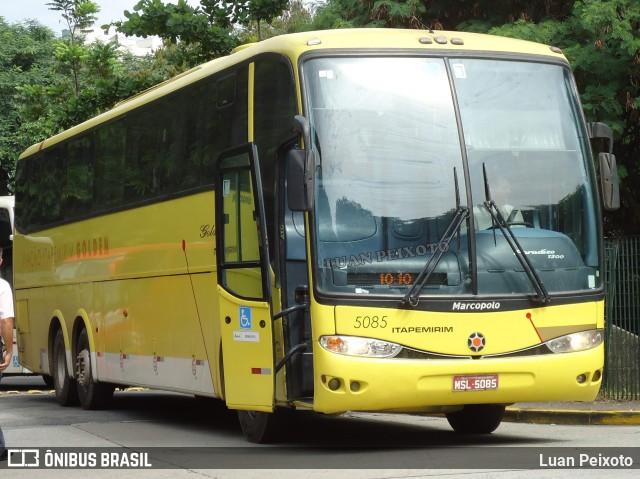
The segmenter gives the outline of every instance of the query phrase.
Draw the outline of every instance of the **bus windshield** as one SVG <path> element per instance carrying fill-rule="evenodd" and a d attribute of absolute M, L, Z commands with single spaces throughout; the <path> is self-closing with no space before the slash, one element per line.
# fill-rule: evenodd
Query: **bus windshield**
<path fill-rule="evenodd" d="M 311 58 L 303 64 L 307 106 L 317 158 L 314 218 L 314 250 L 319 290 L 335 294 L 405 295 L 433 254 L 439 258 L 419 295 L 475 294 L 525 296 L 535 295 L 535 286 L 525 272 L 517 256 L 525 256 L 550 294 L 600 288 L 596 193 L 588 143 L 582 127 L 576 91 L 569 71 L 564 65 L 507 60 L 418 57 L 343 57 Z M 491 198 L 508 228 L 518 240 L 518 249 L 509 246 L 504 233 L 486 206 Z M 471 214 L 448 243 L 443 236 L 462 205 Z"/>

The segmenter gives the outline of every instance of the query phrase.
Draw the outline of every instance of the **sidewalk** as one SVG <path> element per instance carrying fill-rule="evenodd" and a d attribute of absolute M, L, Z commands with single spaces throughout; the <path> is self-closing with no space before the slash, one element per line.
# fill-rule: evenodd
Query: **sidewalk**
<path fill-rule="evenodd" d="M 514 404 L 506 409 L 504 421 L 509 422 L 522 422 L 540 424 L 587 425 L 640 425 L 640 401 L 627 401 L 597 400 L 589 403 L 581 402 L 522 403 Z"/>

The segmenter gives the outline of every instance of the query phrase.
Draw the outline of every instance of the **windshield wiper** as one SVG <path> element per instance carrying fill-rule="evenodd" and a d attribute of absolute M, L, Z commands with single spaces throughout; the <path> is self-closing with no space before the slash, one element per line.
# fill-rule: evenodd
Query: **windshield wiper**
<path fill-rule="evenodd" d="M 534 299 L 544 304 L 550 302 L 551 299 L 547 290 L 529 259 L 524 252 L 522 248 L 507 221 L 502 214 L 499 208 L 491 196 L 488 178 L 487 177 L 486 166 L 483 162 L 483 174 L 486 200 L 484 204 L 492 218 L 492 223 L 498 227 L 511 249 L 523 268 L 537 295 Z"/>
<path fill-rule="evenodd" d="M 420 292 L 424 287 L 430 277 L 431 277 L 442 258 L 444 253 L 448 251 L 450 242 L 459 230 L 462 224 L 470 215 L 468 207 L 461 206 L 458 181 L 456 169 L 454 167 L 454 178 L 456 201 L 456 212 L 443 235 L 438 242 L 437 252 L 433 254 L 418 275 L 410 290 L 406 293 L 400 303 L 400 307 L 408 305 L 414 307 L 418 305 Z"/>

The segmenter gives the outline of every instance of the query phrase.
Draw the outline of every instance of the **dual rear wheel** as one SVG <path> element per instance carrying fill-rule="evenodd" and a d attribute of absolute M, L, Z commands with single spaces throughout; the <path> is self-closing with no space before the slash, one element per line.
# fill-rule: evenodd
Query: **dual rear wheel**
<path fill-rule="evenodd" d="M 75 354 L 75 378 L 70 377 L 67 372 L 68 366 L 62 330 L 58 330 L 54 339 L 53 352 L 53 385 L 58 403 L 66 407 L 79 404 L 85 409 L 103 409 L 109 404 L 113 396 L 114 385 L 108 383 L 94 382 L 92 372 L 95 367 L 92 359 L 87 330 L 83 329 L 78 338 Z"/>

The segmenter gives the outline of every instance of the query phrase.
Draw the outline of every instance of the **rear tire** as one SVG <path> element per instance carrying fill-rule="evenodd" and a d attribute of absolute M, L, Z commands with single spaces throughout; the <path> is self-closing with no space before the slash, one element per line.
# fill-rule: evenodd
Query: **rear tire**
<path fill-rule="evenodd" d="M 62 330 L 58 330 L 54 339 L 53 354 L 53 382 L 56 398 L 59 404 L 64 407 L 74 406 L 79 403 L 76 382 L 73 378 L 69 377 L 67 373 L 68 369 L 67 366 L 64 339 Z"/>
<path fill-rule="evenodd" d="M 42 378 L 46 386 L 50 389 L 54 389 L 54 382 L 53 377 L 49 375 L 44 374 L 43 373 Z"/>
<path fill-rule="evenodd" d="M 111 384 L 107 383 L 95 382 L 92 373 L 94 366 L 91 360 L 91 352 L 87 332 L 84 328 L 79 335 L 77 348 L 76 361 L 77 391 L 81 406 L 86 410 L 93 410 L 106 408 L 112 400 L 115 387 Z"/>
<path fill-rule="evenodd" d="M 282 431 L 279 414 L 275 413 L 269 413 L 256 411 L 238 410 L 238 417 L 242 431 L 246 439 L 250 442 L 263 444 L 273 442 L 280 438 L 278 433 Z"/>
<path fill-rule="evenodd" d="M 462 410 L 452 413 L 447 413 L 446 416 L 449 423 L 455 432 L 466 434 L 488 434 L 496 430 L 501 422 L 505 412 L 505 406 L 497 405 L 465 405 Z"/>

